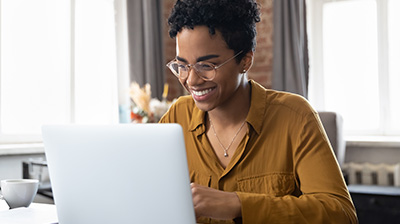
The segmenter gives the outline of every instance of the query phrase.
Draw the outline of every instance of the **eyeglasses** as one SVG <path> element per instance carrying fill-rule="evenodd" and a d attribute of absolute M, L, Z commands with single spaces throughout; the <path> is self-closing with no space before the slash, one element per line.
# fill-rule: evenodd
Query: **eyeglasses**
<path fill-rule="evenodd" d="M 216 75 L 216 70 L 236 57 L 243 52 L 241 51 L 240 51 L 232 57 L 227 60 L 221 64 L 217 66 L 211 63 L 207 62 L 197 62 L 197 63 L 193 65 L 189 64 L 185 65 L 180 63 L 175 59 L 171 61 L 166 65 L 172 72 L 175 76 L 181 79 L 186 79 L 188 76 L 191 69 L 192 68 L 194 68 L 194 70 L 199 77 L 206 81 L 210 81 L 214 79 Z"/>

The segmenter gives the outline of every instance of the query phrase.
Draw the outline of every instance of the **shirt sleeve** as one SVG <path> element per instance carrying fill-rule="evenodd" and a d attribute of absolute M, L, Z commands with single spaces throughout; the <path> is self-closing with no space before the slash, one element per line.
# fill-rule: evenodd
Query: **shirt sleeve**
<path fill-rule="evenodd" d="M 300 126 L 302 130 L 297 130 L 298 134 L 296 140 L 293 144 L 293 167 L 296 178 L 297 184 L 301 192 L 300 196 L 287 195 L 279 197 L 254 193 L 236 192 L 239 197 L 242 204 L 242 222 L 246 224 L 265 223 L 358 223 L 354 206 L 352 202 L 338 164 L 335 158 L 324 130 L 316 112 L 304 116 Z"/>

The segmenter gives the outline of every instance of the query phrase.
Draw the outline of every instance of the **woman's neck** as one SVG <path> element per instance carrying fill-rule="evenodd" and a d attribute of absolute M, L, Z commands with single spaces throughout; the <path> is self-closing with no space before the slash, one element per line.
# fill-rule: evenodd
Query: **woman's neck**
<path fill-rule="evenodd" d="M 208 116 L 210 116 L 214 123 L 216 123 L 219 127 L 220 125 L 229 126 L 234 125 L 242 122 L 246 119 L 248 112 L 250 108 L 251 94 L 251 86 L 247 79 L 245 80 L 237 90 L 231 97 L 228 101 L 214 109 L 208 112 Z"/>

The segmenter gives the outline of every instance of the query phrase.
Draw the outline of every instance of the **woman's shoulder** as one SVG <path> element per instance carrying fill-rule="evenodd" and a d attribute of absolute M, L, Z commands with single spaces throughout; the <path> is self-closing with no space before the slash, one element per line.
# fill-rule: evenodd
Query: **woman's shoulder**
<path fill-rule="evenodd" d="M 297 113 L 304 115 L 312 113 L 316 113 L 314 109 L 306 98 L 298 94 L 290 93 L 291 92 L 280 91 L 268 89 L 267 92 L 267 103 L 270 107 L 281 110 L 290 110 Z"/>
<path fill-rule="evenodd" d="M 195 105 L 195 103 L 193 99 L 190 95 L 184 95 L 186 96 L 181 96 L 170 106 L 177 112 L 181 113 L 185 113 L 194 109 Z"/>
<path fill-rule="evenodd" d="M 268 108 L 269 107 L 285 108 L 293 110 L 306 110 L 313 109 L 307 99 L 300 95 L 288 92 L 265 88 L 265 87 L 253 80 L 250 81 L 252 88 L 252 97 L 256 104 L 262 103 L 266 103 Z"/>
<path fill-rule="evenodd" d="M 185 95 L 187 96 L 180 96 L 171 106 L 164 116 L 162 117 L 161 122 L 168 123 L 175 123 L 180 121 L 177 119 L 181 119 L 185 118 L 186 119 L 192 116 L 193 110 L 194 110 L 196 106 L 194 101 L 190 95 Z"/>

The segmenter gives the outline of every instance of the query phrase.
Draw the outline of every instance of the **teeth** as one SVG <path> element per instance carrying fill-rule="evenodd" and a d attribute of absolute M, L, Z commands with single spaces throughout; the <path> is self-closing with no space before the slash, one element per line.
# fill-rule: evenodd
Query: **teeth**
<path fill-rule="evenodd" d="M 201 96 L 206 94 L 210 92 L 212 89 L 211 87 L 210 89 L 208 89 L 200 91 L 192 91 L 193 94 L 197 96 Z"/>

